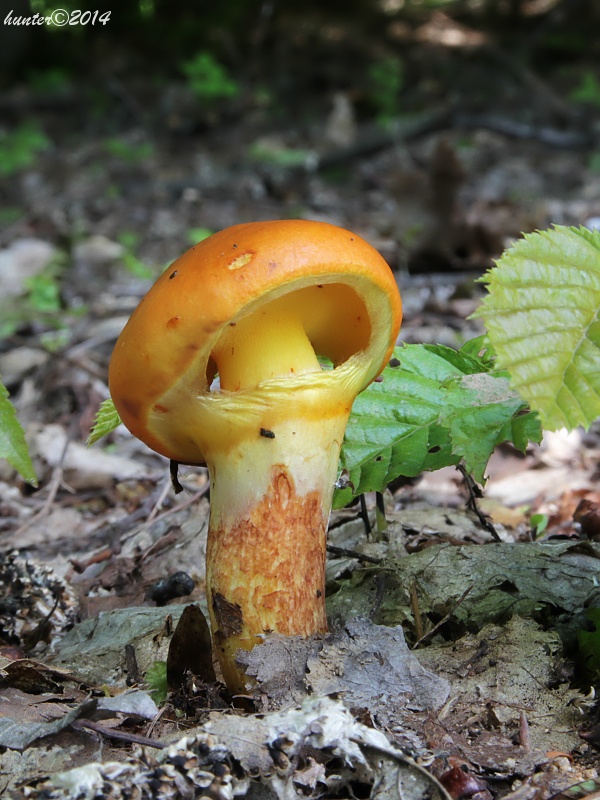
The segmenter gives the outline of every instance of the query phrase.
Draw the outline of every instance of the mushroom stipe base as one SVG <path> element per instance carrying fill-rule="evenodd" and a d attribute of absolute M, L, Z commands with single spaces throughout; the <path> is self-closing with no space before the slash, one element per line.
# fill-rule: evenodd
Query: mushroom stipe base
<path fill-rule="evenodd" d="M 227 685 L 234 691 L 245 691 L 245 679 L 234 663 L 238 649 L 251 649 L 261 641 L 261 635 L 273 631 L 284 635 L 305 637 L 327 630 L 325 595 L 326 534 L 340 449 L 347 418 L 345 410 L 337 416 L 308 422 L 293 418 L 273 425 L 274 439 L 256 435 L 237 453 L 214 465 L 211 471 L 215 478 L 211 488 L 211 511 L 207 548 L 207 590 L 214 644 Z"/>
<path fill-rule="evenodd" d="M 283 467 L 274 467 L 272 487 L 263 501 L 254 510 L 249 520 L 241 522 L 227 531 L 217 530 L 212 533 L 208 551 L 227 549 L 230 544 L 242 557 L 247 574 L 254 570 L 261 574 L 262 586 L 256 586 L 250 598 L 242 585 L 230 589 L 230 601 L 211 584 L 209 600 L 213 622 L 215 647 L 229 686 L 237 685 L 241 691 L 245 683 L 243 677 L 232 671 L 230 666 L 238 649 L 251 649 L 262 640 L 259 635 L 248 633 L 262 624 L 264 633 L 275 630 L 284 635 L 308 636 L 327 630 L 325 606 L 325 537 L 327 520 L 323 518 L 323 500 L 317 490 L 301 497 L 295 494 L 292 481 Z M 252 553 L 257 551 L 258 543 L 270 556 L 258 564 L 253 564 Z M 217 576 L 211 575 L 210 584 L 219 583 Z"/>

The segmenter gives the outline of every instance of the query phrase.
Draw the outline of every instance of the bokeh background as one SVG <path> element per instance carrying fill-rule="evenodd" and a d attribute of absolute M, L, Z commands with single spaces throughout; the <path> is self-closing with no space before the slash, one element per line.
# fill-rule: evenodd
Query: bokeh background
<path fill-rule="evenodd" d="M 120 247 L 120 260 L 132 272 L 161 267 L 203 234 L 242 220 L 273 217 L 318 217 L 359 229 L 385 253 L 394 268 L 418 272 L 485 268 L 511 237 L 551 222 L 583 222 L 600 214 L 598 119 L 600 107 L 600 8 L 594 0 L 361 0 L 320 2 L 233 0 L 223 3 L 176 0 L 83 1 L 1 0 L 0 17 L 0 245 L 32 234 L 58 247 L 68 256 L 90 236 L 104 236 L 116 247 L 101 254 L 108 265 Z M 65 294 L 83 292 L 106 274 L 105 268 L 76 276 Z M 55 24 L 16 25 L 18 19 L 55 13 Z"/>

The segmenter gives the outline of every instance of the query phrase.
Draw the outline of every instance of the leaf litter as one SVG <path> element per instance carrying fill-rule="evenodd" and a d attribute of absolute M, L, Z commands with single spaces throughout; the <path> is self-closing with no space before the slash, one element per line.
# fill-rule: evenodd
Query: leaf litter
<path fill-rule="evenodd" d="M 329 560 L 329 609 L 333 633 L 312 643 L 307 653 L 294 642 L 270 637 L 249 656 L 257 676 L 248 694 L 261 714 L 279 713 L 333 691 L 352 717 L 384 733 L 391 745 L 408 753 L 441 778 L 454 758 L 484 785 L 548 775 L 555 750 L 572 754 L 583 763 L 590 762 L 591 746 L 580 738 L 584 694 L 571 687 L 572 672 L 560 677 L 563 643 L 574 641 L 574 612 L 598 601 L 598 544 L 563 541 L 515 546 L 516 532 L 506 531 L 507 542 L 492 543 L 470 515 L 459 509 L 435 509 L 417 501 L 419 488 L 408 486 L 409 506 L 398 522 L 392 522 L 380 542 L 366 540 L 361 523 L 344 522 L 348 510 L 335 515 L 330 540 L 377 558 L 379 563 L 362 565 L 354 558 L 333 556 Z M 55 649 L 53 668 L 78 673 L 79 684 L 93 693 L 108 683 L 109 693 L 122 692 L 128 684 L 124 651 L 133 643 L 141 680 L 152 663 L 165 658 L 174 627 L 184 604 L 130 609 L 141 600 L 151 580 L 181 565 L 181 558 L 195 564 L 195 588 L 190 600 L 203 606 L 201 556 L 206 518 L 195 509 L 175 507 L 163 518 L 118 534 L 121 546 L 102 562 L 91 561 L 81 575 L 70 573 L 77 591 L 90 595 L 85 601 L 95 617 L 76 624 Z M 92 762 L 98 735 L 105 741 L 100 761 L 78 776 L 95 786 L 101 780 L 143 783 L 164 758 L 145 749 L 143 757 L 108 743 L 106 730 L 121 728 L 126 717 L 120 714 L 102 722 L 104 734 L 73 728 L 70 715 L 86 699 L 66 691 L 58 708 L 56 686 L 49 686 L 39 708 L 54 711 L 57 732 L 29 744 L 19 762 L 9 748 L 0 758 L 0 769 L 11 776 L 6 790 L 32 793 L 43 785 L 48 793 L 53 777 L 41 784 L 36 758 L 53 774 Z M 293 774 L 279 786 L 300 788 L 304 796 L 318 795 L 344 783 L 339 773 L 336 783 L 315 754 L 293 761 Z M 178 740 L 182 732 L 169 704 L 155 729 L 160 743 Z M 241 720 L 256 718 L 211 711 L 205 700 L 199 717 L 241 730 Z M 71 798 L 76 774 L 61 778 L 48 796 Z M 364 779 L 373 797 L 386 786 L 383 773 L 371 770 Z M 425 647 L 411 652 L 405 638 L 414 646 L 418 616 L 425 634 L 433 632 Z M 545 630 L 545 609 L 564 622 L 560 633 Z M 30 707 L 31 693 L 16 696 L 12 719 L 19 720 L 18 703 Z M 10 675 L 2 674 L 1 696 L 15 691 Z M 252 775 L 245 775 L 235 791 L 254 785 Z M 103 763 L 111 753 L 123 764 L 119 768 Z M 535 619 L 508 621 L 515 612 Z M 178 752 L 178 763 L 197 763 Z M 452 545 L 428 547 L 445 537 Z M 193 694 L 199 687 L 193 682 L 186 687 Z M 23 790 L 13 788 L 18 780 L 25 781 Z M 351 761 L 354 782 L 358 767 Z M 184 727 L 195 722 L 192 713 Z"/>
<path fill-rule="evenodd" d="M 515 603 L 515 587 L 506 585 L 505 575 L 513 573 L 505 556 L 530 549 L 507 546 L 500 558 L 484 559 L 481 546 L 473 546 L 468 560 L 457 546 L 416 552 L 393 567 L 412 565 L 412 573 L 431 582 L 427 589 L 421 586 L 421 598 L 429 596 L 455 610 L 456 617 L 482 626 L 477 635 L 466 633 L 454 643 L 440 643 L 415 653 L 409 650 L 401 627 L 382 627 L 364 619 L 349 619 L 342 629 L 308 642 L 271 635 L 263 644 L 240 658 L 254 680 L 248 690 L 261 713 L 301 706 L 309 698 L 334 693 L 356 719 L 366 718 L 378 730 L 387 731 L 391 742 L 424 761 L 443 762 L 446 749 L 462 757 L 477 775 L 512 779 L 542 768 L 550 751 L 585 751 L 587 745 L 579 738 L 580 714 L 575 704 L 580 694 L 565 681 L 556 684 L 556 669 L 562 646 L 558 633 L 543 631 L 536 622 L 518 617 L 501 626 L 485 620 L 502 614 L 502 604 L 492 602 L 477 614 L 456 606 L 455 600 L 445 601 L 440 589 L 433 588 L 438 580 L 452 599 L 452 586 L 445 578 L 463 562 L 465 575 L 478 574 L 481 580 L 480 595 L 485 598 L 494 582 Z M 148 643 L 157 641 L 156 633 L 169 615 L 177 616 L 179 607 L 169 606 L 162 609 L 125 609 L 104 614 L 74 627 L 58 648 L 56 664 L 94 665 L 87 677 L 90 685 L 106 680 L 116 686 L 126 684 L 126 675 L 116 673 L 126 643 L 134 643 L 142 671 L 161 655 L 155 648 L 149 654 L 130 623 L 143 617 Z M 541 589 L 530 589 L 526 580 L 518 586 L 527 613 L 553 597 L 543 582 L 555 580 L 559 572 L 548 568 L 562 554 L 571 564 L 571 569 L 583 576 L 589 563 L 589 581 L 582 580 L 586 599 L 594 592 L 593 567 L 599 554 L 592 549 L 585 555 L 563 543 L 554 555 L 539 545 Z M 60 775 L 52 797 L 70 797 Z M 56 730 L 67 728 L 72 721 L 70 709 L 56 723 Z M 585 603 L 583 596 L 570 598 L 565 589 L 563 605 Z M 526 745 L 520 739 L 524 718 L 530 734 Z M 133 774 L 123 766 L 118 773 L 127 782 Z M 403 586 L 411 582 L 399 573 L 393 577 Z M 235 716 L 230 724 L 240 731 L 240 718 Z M 493 572 L 486 578 L 482 569 L 486 562 Z M 163 654 L 170 634 L 163 630 Z M 389 607 L 381 611 L 390 625 Z M 476 567 L 469 561 L 481 553 Z M 93 769 L 102 771 L 112 767 L 96 765 Z M 215 718 L 226 721 L 229 717 L 217 714 Z M 372 590 L 363 595 L 373 601 Z M 420 613 L 429 613 L 425 602 Z M 456 587 L 465 578 L 457 576 Z M 528 568 L 523 577 L 536 571 Z M 499 550 L 504 545 L 488 545 Z M 89 773 L 76 773 L 82 779 Z"/>
<path fill-rule="evenodd" d="M 340 701 L 329 698 L 307 699 L 300 707 L 256 717 L 212 716 L 202 730 L 185 737 L 155 757 L 141 752 L 121 762 L 94 763 L 54 776 L 12 796 L 51 800 L 65 797 L 158 798 L 207 796 L 220 800 L 229 800 L 236 796 L 289 800 L 298 796 L 319 797 L 325 792 L 339 793 L 366 790 L 371 792 L 371 797 L 394 800 L 429 797 L 433 800 L 451 800 L 447 792 L 435 778 L 391 744 L 383 733 L 356 721 Z"/>
<path fill-rule="evenodd" d="M 355 556 L 330 559 L 330 581 L 349 581 L 330 598 L 333 633 L 312 651 L 288 701 L 302 710 L 264 711 L 258 717 L 211 711 L 208 702 L 198 716 L 205 721 L 194 746 L 168 744 L 170 752 L 114 746 L 108 736 L 67 726 L 19 751 L 8 749 L 0 755 L 0 790 L 12 791 L 16 780 L 27 780 L 19 796 L 126 796 L 133 786 L 139 797 L 151 784 L 156 796 L 190 795 L 196 790 L 220 798 L 236 794 L 315 797 L 327 794 L 402 798 L 445 795 L 412 765 L 399 792 L 399 758 L 370 745 L 356 726 L 364 723 L 372 736 L 381 732 L 395 752 L 400 743 L 440 778 L 457 767 L 464 776 L 478 775 L 483 799 L 509 791 L 520 800 L 545 798 L 585 779 L 585 764 L 594 764 L 592 747 L 578 737 L 580 729 L 595 719 L 585 693 L 571 688 L 572 676 L 562 661 L 563 643 L 573 641 L 574 626 L 565 625 L 566 640 L 545 629 L 552 621 L 553 578 L 559 591 L 559 616 L 565 623 L 577 604 L 596 603 L 592 578 L 597 558 L 586 542 L 560 542 L 551 558 L 537 543 L 529 544 L 528 516 L 540 509 L 551 519 L 546 535 L 581 536 L 573 523 L 573 501 L 593 497 L 596 442 L 556 466 L 544 463 L 540 456 L 501 453 L 492 459 L 488 492 L 502 505 L 516 506 L 518 525 L 501 531 L 506 549 L 496 548 L 474 520 L 455 507 L 464 503 L 464 490 L 452 469 L 394 488 L 393 513 L 404 517 L 401 533 L 392 535 L 391 557 L 386 541 L 352 542 L 352 547 L 384 562 L 360 577 Z M 85 296 L 89 287 L 97 288 L 102 270 L 76 264 L 65 291 L 90 303 L 91 317 L 82 333 L 57 358 L 39 350 L 27 370 L 13 372 L 20 417 L 26 421 L 42 486 L 56 485 L 53 502 L 34 520 L 44 498 L 17 490 L 13 475 L 1 471 L 2 530 L 11 546 L 27 547 L 77 590 L 83 617 L 102 615 L 97 624 L 85 619 L 72 629 L 52 668 L 41 640 L 36 651 L 2 662 L 0 696 L 16 720 L 28 708 L 63 721 L 92 694 L 120 695 L 128 681 L 121 628 L 133 636 L 141 681 L 148 662 L 166 652 L 179 608 L 153 609 L 146 593 L 153 582 L 190 563 L 196 586 L 188 601 L 202 603 L 205 500 L 199 518 L 169 499 L 160 501 L 165 463 L 143 451 L 120 430 L 110 442 L 132 473 L 113 472 L 114 462 L 84 451 L 76 447 L 64 473 L 57 453 L 71 428 L 56 386 L 68 394 L 73 407 L 89 420 L 107 391 L 104 380 L 108 347 L 144 286 L 119 273 L 117 248 L 112 244 L 114 295 Z M 407 310 L 404 341 L 441 341 L 456 347 L 469 324 L 455 320 L 459 302 L 476 305 L 476 297 L 459 298 L 466 278 L 445 272 L 437 276 L 401 275 Z M 400 261 L 397 233 L 421 200 L 396 189 L 388 212 L 377 193 L 340 191 L 316 178 L 311 183 L 308 212 L 328 216 L 351 228 L 358 218 L 381 248 Z M 436 702 L 411 695 L 417 708 L 409 708 L 406 674 L 385 668 L 400 653 L 437 687 Z M 178 714 L 167 704 L 160 719 L 132 729 L 155 734 L 163 744 L 177 738 L 197 718 Z M 200 209 L 214 228 L 246 217 L 224 191 Z M 356 677 L 362 657 L 347 629 L 357 614 L 370 619 L 364 661 L 378 678 L 364 686 Z M 362 165 L 372 180 L 402 181 L 402 153 Z M 510 145 L 515 176 L 538 177 L 521 145 Z M 495 159 L 500 143 L 489 134 L 474 137 L 482 164 Z M 70 683 L 56 677 L 61 652 L 68 674 L 89 667 L 89 682 Z M 526 567 L 515 581 L 511 549 L 530 551 L 531 587 Z M 151 244 L 165 261 L 182 248 L 177 235 Z M 320 698 L 303 699 L 303 693 L 334 689 L 338 678 L 341 697 L 332 709 Z M 415 644 L 419 617 L 426 645 L 412 652 L 400 643 L 395 629 L 402 622 L 410 648 Z M 138 606 L 159 612 L 143 635 L 126 617 L 142 619 Z M 515 215 L 503 198 L 469 210 L 481 220 L 495 207 Z M 317 737 L 326 717 L 340 725 L 346 738 Z M 281 216 L 281 205 L 267 198 L 259 210 L 269 216 Z M 586 214 L 561 197 L 560 207 L 568 219 Z M 207 744 L 211 725 L 223 735 L 224 744 Z M 294 741 L 290 750 L 272 737 L 274 730 Z M 473 171 L 480 183 L 493 180 L 488 168 Z M 254 690 L 258 710 L 275 702 Z M 102 720 L 102 725 L 121 727 L 127 715 Z M 103 333 L 93 315 L 104 318 L 113 331 Z M 156 507 L 163 518 L 153 524 L 144 524 Z M 507 482 L 494 476 L 509 463 Z M 54 426 L 38 438 L 38 423 Z M 563 748 L 578 765 L 552 751 Z M 431 545 L 448 542 L 434 558 Z M 221 186 L 231 186 L 230 174 L 222 174 Z M 191 219 L 188 208 L 171 216 Z M 189 484 L 195 492 L 202 484 L 193 477 Z M 245 734 L 257 747 L 244 749 Z M 534 619 L 508 618 L 517 611 Z M 591 778 L 583 792 L 597 790 Z M 430 141 L 419 157 L 429 158 Z M 40 389 L 54 386 L 50 399 Z M 252 777 L 255 766 L 268 772 Z M 308 750 L 295 749 L 301 738 Z"/>

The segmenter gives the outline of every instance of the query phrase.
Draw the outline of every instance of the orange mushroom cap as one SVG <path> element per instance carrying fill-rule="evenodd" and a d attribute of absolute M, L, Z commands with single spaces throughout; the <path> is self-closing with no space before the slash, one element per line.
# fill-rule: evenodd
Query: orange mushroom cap
<path fill-rule="evenodd" d="M 205 463 L 206 438 L 214 434 L 214 405 L 224 398 L 231 428 L 236 411 L 230 403 L 254 392 L 256 403 L 260 406 L 263 389 L 270 385 L 280 390 L 286 380 L 291 389 L 308 384 L 306 375 L 294 373 L 294 367 L 276 367 L 270 375 L 268 361 L 279 360 L 278 352 L 285 349 L 287 338 L 305 336 L 317 356 L 326 357 L 342 375 L 342 403 L 347 404 L 380 373 L 391 355 L 401 320 L 401 303 L 393 273 L 377 251 L 356 234 L 326 223 L 297 220 L 281 220 L 235 225 L 211 236 L 182 255 L 161 276 L 140 303 L 120 335 L 110 363 L 109 386 L 117 410 L 128 429 L 156 451 L 173 460 L 188 463 Z M 232 362 L 236 348 L 249 361 L 248 349 L 253 338 L 261 339 L 261 316 L 271 312 L 273 329 L 281 332 L 264 362 L 257 366 Z M 215 374 L 246 375 L 260 375 L 253 387 L 251 377 L 233 378 L 218 391 L 210 391 Z M 298 335 L 284 326 L 292 316 L 297 321 Z M 318 379 L 332 380 L 331 370 Z M 300 372 L 318 370 L 307 364 Z M 237 324 L 243 332 L 235 340 Z M 195 428 L 195 435 L 189 435 L 190 424 Z"/>

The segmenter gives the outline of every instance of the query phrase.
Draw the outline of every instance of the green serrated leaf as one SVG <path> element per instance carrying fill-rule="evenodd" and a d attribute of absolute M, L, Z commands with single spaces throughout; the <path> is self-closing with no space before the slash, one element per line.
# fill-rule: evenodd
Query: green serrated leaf
<path fill-rule="evenodd" d="M 87 440 L 87 445 L 90 446 L 100 439 L 109 434 L 121 424 L 121 420 L 111 398 L 108 398 L 102 402 L 96 415 L 92 429 Z"/>
<path fill-rule="evenodd" d="M 483 334 L 479 336 L 469 340 L 462 345 L 459 352 L 477 358 L 483 366 L 488 366 L 491 370 L 495 365 L 495 353 L 487 334 Z"/>
<path fill-rule="evenodd" d="M 13 407 L 9 399 L 8 391 L 0 381 L 0 458 L 4 458 L 28 483 L 37 486 L 37 480 L 26 442 L 23 430 L 17 418 Z"/>
<path fill-rule="evenodd" d="M 524 407 L 520 397 L 510 389 L 509 380 L 504 376 L 482 373 L 464 376 L 448 396 L 447 403 L 439 417 L 439 423 L 446 426 L 450 433 L 453 453 L 461 456 L 467 470 L 482 484 L 485 480 L 485 470 L 491 454 L 496 446 L 505 441 L 511 441 L 523 451 L 528 443 L 523 443 L 523 425 L 518 423 L 513 427 L 517 413 Z M 540 431 L 531 426 L 529 431 L 532 440 L 539 441 Z"/>
<path fill-rule="evenodd" d="M 443 396 L 439 379 L 454 374 L 455 368 L 423 350 L 424 360 L 435 363 L 421 365 L 422 372 L 438 373 L 432 378 L 418 372 L 411 362 L 411 346 L 395 349 L 394 358 L 400 362 L 398 366 L 385 368 L 382 382 L 373 384 L 356 398 L 347 427 L 341 454 L 341 466 L 348 471 L 352 486 L 337 490 L 334 499 L 334 508 L 344 507 L 355 496 L 366 491 L 380 491 L 398 475 L 417 476 L 424 468 L 424 455 L 429 453 L 429 428 L 437 417 Z M 442 446 L 438 442 L 432 449 Z"/>
<path fill-rule="evenodd" d="M 356 399 L 347 428 L 341 455 L 341 467 L 348 471 L 351 485 L 335 491 L 334 508 L 342 507 L 355 496 L 367 491 L 382 491 L 386 485 L 399 476 L 412 477 L 422 472 L 456 464 L 462 460 L 467 470 L 483 482 L 485 466 L 495 446 L 502 441 L 512 441 L 522 450 L 529 440 L 540 441 L 540 430 L 530 414 L 521 415 L 525 404 L 510 387 L 504 374 L 489 373 L 490 362 L 469 352 L 462 353 L 443 346 L 406 345 L 396 349 L 390 365 L 383 371 L 383 382 L 373 384 Z"/>
<path fill-rule="evenodd" d="M 507 251 L 483 279 L 488 285 L 488 294 L 476 315 L 483 319 L 496 354 L 498 367 L 509 370 L 512 385 L 534 410 L 538 410 L 543 427 L 553 430 L 563 427 L 589 426 L 600 414 L 600 231 L 558 226 L 552 230 L 527 235 Z"/>
<path fill-rule="evenodd" d="M 466 346 L 457 351 L 450 347 L 442 345 L 437 345 L 423 344 L 422 347 L 442 357 L 451 364 L 455 365 L 461 374 L 467 375 L 480 373 L 492 368 L 492 362 L 484 360 L 478 356 L 473 352 L 469 352 Z"/>

